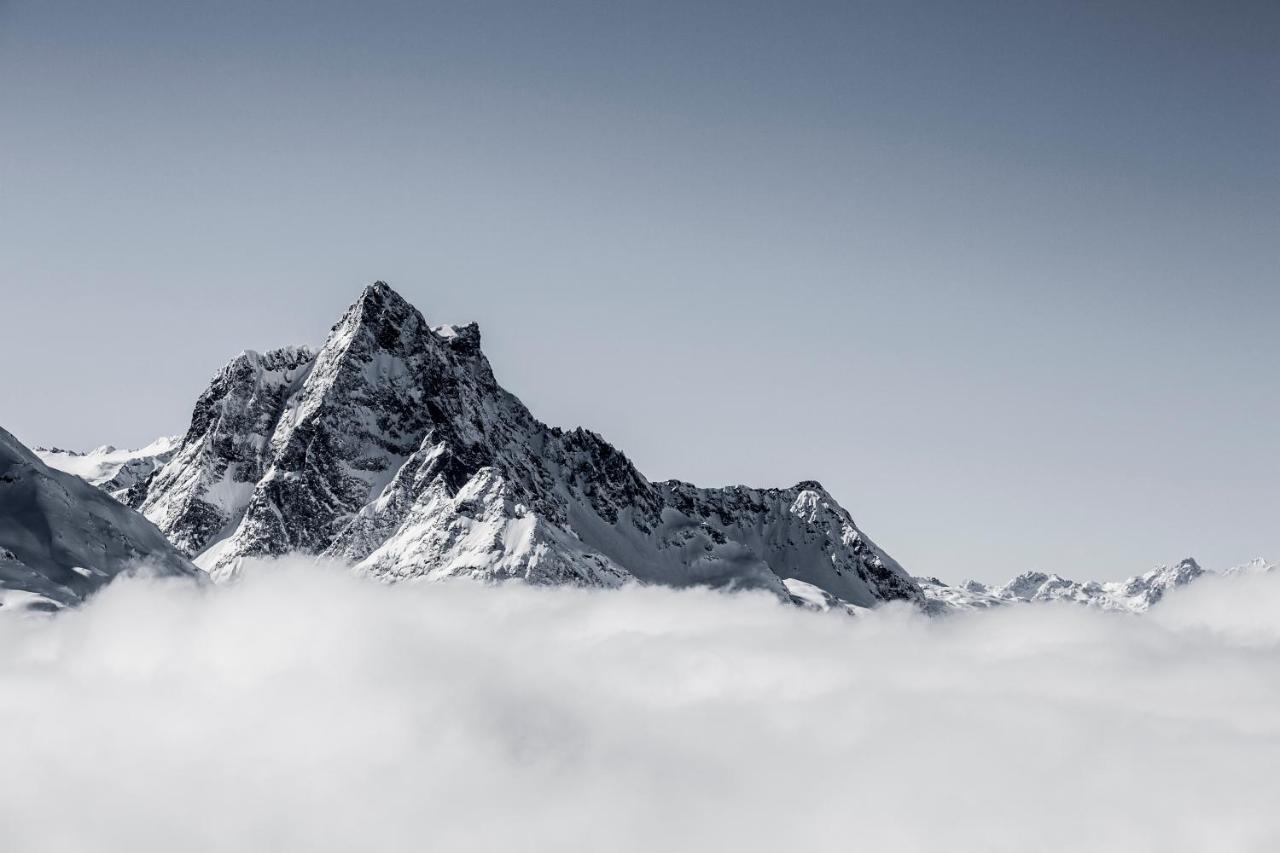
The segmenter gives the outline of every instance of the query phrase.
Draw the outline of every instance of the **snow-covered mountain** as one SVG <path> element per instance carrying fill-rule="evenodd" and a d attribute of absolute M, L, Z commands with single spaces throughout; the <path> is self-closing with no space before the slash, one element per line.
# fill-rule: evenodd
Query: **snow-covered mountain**
<path fill-rule="evenodd" d="M 1026 572 L 1003 585 L 992 586 L 972 580 L 965 581 L 958 586 L 951 586 L 936 578 L 917 578 L 931 611 L 939 613 L 962 610 L 972 610 L 1021 603 L 1067 601 L 1104 609 L 1137 613 L 1144 612 L 1157 603 L 1170 591 L 1194 581 L 1207 573 L 1194 559 L 1188 558 L 1172 566 L 1162 566 L 1122 581 L 1108 582 L 1080 582 L 1041 572 Z M 1274 567 L 1261 559 L 1248 564 L 1219 572 L 1224 575 L 1270 571 Z"/>
<path fill-rule="evenodd" d="M 76 476 L 49 467 L 8 432 L 0 428 L 0 609 L 55 609 L 79 602 L 121 572 L 137 568 L 163 575 L 198 576 L 196 568 L 170 544 L 155 526 L 110 496 Z"/>
<path fill-rule="evenodd" d="M 110 445 L 105 445 L 85 453 L 57 448 L 34 447 L 33 452 L 49 467 L 75 475 L 119 499 L 125 499 L 128 489 L 147 478 L 156 470 L 171 459 L 178 446 L 178 437 L 162 437 L 144 447 L 137 449 L 118 449 Z"/>
<path fill-rule="evenodd" d="M 1261 574 L 1273 571 L 1280 569 L 1280 563 L 1271 562 L 1259 557 L 1254 559 L 1247 563 L 1224 570 L 1220 573 L 1226 575 L 1238 575 Z"/>
<path fill-rule="evenodd" d="M 959 611 L 979 610 L 1006 605 L 1013 602 L 991 594 L 989 587 L 976 581 L 967 580 L 957 586 L 950 585 L 936 577 L 922 576 L 915 578 L 925 598 L 925 607 L 928 612 L 938 615 Z"/>
<path fill-rule="evenodd" d="M 861 532 L 846 511 L 817 483 L 809 480 L 785 489 L 699 488 L 680 481 L 650 482 L 617 450 L 593 432 L 547 427 L 495 381 L 476 326 L 432 326 L 384 282 L 365 288 L 316 353 L 303 348 L 241 353 L 224 368 L 197 401 L 189 429 L 170 460 L 124 497 L 217 580 L 233 576 L 245 556 L 297 553 L 349 560 L 363 573 L 388 581 L 459 576 L 609 586 L 630 582 L 764 588 L 796 603 L 866 606 L 897 598 L 922 603 L 921 590 L 899 565 Z"/>

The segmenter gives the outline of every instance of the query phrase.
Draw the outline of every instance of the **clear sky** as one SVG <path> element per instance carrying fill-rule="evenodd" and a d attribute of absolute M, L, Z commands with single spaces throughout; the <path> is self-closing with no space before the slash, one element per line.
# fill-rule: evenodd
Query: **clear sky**
<path fill-rule="evenodd" d="M 139 444 L 185 428 L 193 402 L 217 368 L 240 349 L 319 341 L 364 283 L 385 278 L 435 322 L 479 321 L 499 379 L 550 424 L 591 426 L 626 451 L 649 477 L 778 486 L 816 477 L 913 573 L 1000 580 L 1032 566 L 1079 577 L 1116 578 L 1191 554 L 1212 567 L 1280 553 L 1280 5 L 1261 2 L 492 3 L 0 2 L 0 423 L 33 445 Z"/>

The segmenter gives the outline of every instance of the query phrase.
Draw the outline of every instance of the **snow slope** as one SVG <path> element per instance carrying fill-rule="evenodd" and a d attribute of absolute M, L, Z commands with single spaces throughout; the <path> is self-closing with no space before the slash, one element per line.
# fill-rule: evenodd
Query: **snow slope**
<path fill-rule="evenodd" d="M 85 453 L 55 448 L 33 448 L 33 452 L 49 467 L 77 476 L 100 488 L 118 499 L 124 500 L 129 488 L 145 479 L 171 459 L 178 446 L 178 437 L 161 437 L 145 447 L 137 449 L 118 449 L 108 444 Z"/>
<path fill-rule="evenodd" d="M 197 576 L 196 568 L 170 544 L 155 526 L 94 486 L 73 475 L 49 467 L 8 432 L 0 428 L 0 608 L 54 609 L 78 603 L 119 573 L 140 567 L 161 575 Z"/>
<path fill-rule="evenodd" d="M 478 326 L 432 326 L 393 290 L 380 281 L 367 288 L 335 326 L 318 354 L 295 348 L 260 355 L 245 352 L 223 369 L 197 403 L 190 428 L 172 459 L 129 493 L 128 499 L 217 580 L 232 576 L 247 556 L 300 553 L 348 560 L 359 572 L 388 581 L 459 576 L 601 586 L 631 582 L 767 589 L 787 600 L 797 600 L 786 581 L 813 599 L 817 588 L 841 605 L 870 606 L 893 598 L 923 602 L 918 585 L 861 531 L 846 511 L 815 481 L 783 489 L 703 489 L 678 481 L 650 483 L 625 456 L 592 431 L 549 428 L 498 384 L 481 349 Z"/>

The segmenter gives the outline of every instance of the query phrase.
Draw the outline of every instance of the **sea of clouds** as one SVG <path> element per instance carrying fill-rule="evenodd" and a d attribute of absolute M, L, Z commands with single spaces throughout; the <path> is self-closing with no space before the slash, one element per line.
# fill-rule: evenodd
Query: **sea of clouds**
<path fill-rule="evenodd" d="M 387 587 L 329 568 L 278 563 L 255 566 L 238 585 L 216 588 L 138 579 L 117 582 L 82 609 L 52 618 L 0 618 L 0 847 L 6 851 L 967 851 L 1280 851 L 1280 574 L 1202 579 L 1140 618 L 1065 605 L 1019 607 L 933 620 L 896 606 L 857 619 L 784 607 L 766 595 L 637 588 L 611 592 L 451 584 Z"/>

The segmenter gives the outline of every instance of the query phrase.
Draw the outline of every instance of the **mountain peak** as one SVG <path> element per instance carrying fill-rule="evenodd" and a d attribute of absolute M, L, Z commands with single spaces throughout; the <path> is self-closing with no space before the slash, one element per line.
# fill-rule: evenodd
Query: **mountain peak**
<path fill-rule="evenodd" d="M 651 484 L 624 454 L 591 430 L 550 428 L 499 385 L 481 351 L 478 325 L 433 326 L 383 280 L 367 286 L 339 320 L 313 362 L 286 376 L 251 376 L 227 393 L 205 393 L 181 452 L 148 485 L 144 509 L 216 578 L 232 577 L 243 557 L 299 552 L 351 560 L 363 574 L 385 579 L 458 576 L 611 586 L 626 582 L 765 588 L 790 600 L 784 580 L 803 581 L 847 603 L 865 607 L 889 599 L 923 600 L 909 576 L 855 526 L 851 517 L 813 480 L 789 489 L 702 489 L 683 483 Z"/>
<path fill-rule="evenodd" d="M 395 290 L 384 281 L 378 280 L 364 288 L 357 299 L 355 305 L 360 306 L 370 305 L 385 308 L 398 309 L 402 307 L 413 309 L 408 302 Z"/>
<path fill-rule="evenodd" d="M 397 292 L 386 282 L 382 280 L 377 280 L 366 286 L 362 292 L 362 297 L 373 295 L 378 296 L 392 296 L 396 298 L 401 298 Z"/>
<path fill-rule="evenodd" d="M 366 334 L 370 336 L 373 349 L 394 350 L 417 346 L 430 335 L 425 334 L 429 329 L 423 316 L 398 293 L 383 281 L 377 281 L 362 290 L 359 296 L 333 328 L 324 349 L 347 349 L 357 337 Z"/>

